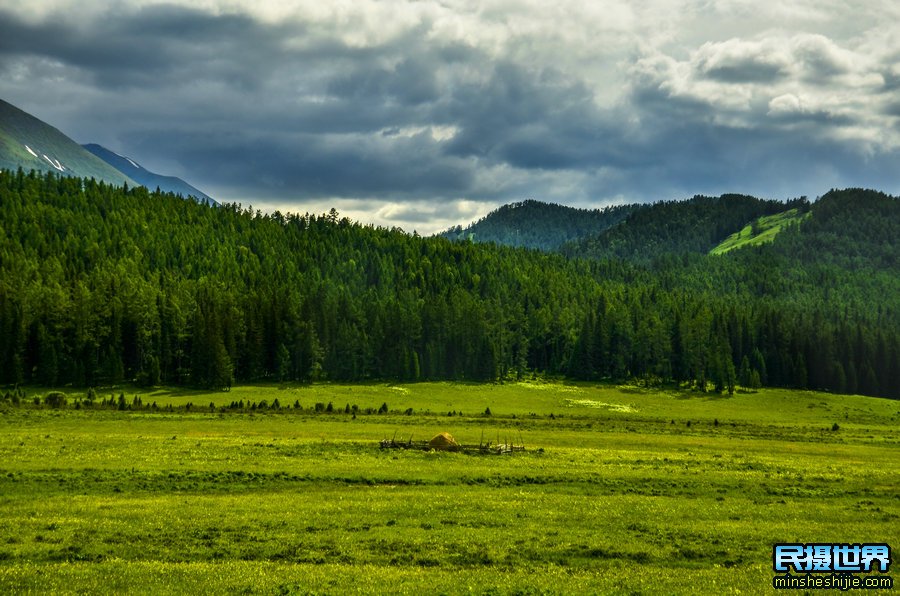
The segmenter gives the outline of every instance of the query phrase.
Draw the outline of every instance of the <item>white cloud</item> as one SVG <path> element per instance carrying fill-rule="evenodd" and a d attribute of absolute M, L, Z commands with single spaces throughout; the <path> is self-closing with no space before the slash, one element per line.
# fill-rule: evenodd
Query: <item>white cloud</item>
<path fill-rule="evenodd" d="M 328 213 L 332 208 L 336 209 L 340 217 L 346 217 L 353 221 L 368 223 L 391 229 L 396 227 L 425 236 L 440 232 L 461 223 L 477 220 L 499 206 L 502 202 L 482 202 L 463 199 L 448 201 L 417 200 L 398 202 L 386 201 L 382 199 L 347 199 L 339 197 L 333 197 L 316 200 L 297 202 L 282 202 L 262 200 L 254 201 L 240 200 L 242 204 L 269 214 L 274 212 L 318 215 Z"/>
<path fill-rule="evenodd" d="M 799 97 L 791 93 L 786 93 L 772 99 L 769 103 L 769 115 L 778 115 L 804 113 L 803 103 Z"/>
<path fill-rule="evenodd" d="M 691 62 L 694 70 L 707 77 L 724 80 L 728 82 L 765 82 L 776 79 L 786 74 L 793 60 L 789 50 L 777 39 L 766 38 L 759 40 L 732 39 L 719 43 L 707 42 L 693 53 Z"/>
<path fill-rule="evenodd" d="M 710 121 L 725 125 L 765 131 L 770 126 L 793 128 L 800 118 L 808 124 L 815 121 L 814 134 L 847 143 L 864 152 L 898 150 L 900 139 L 892 131 L 882 106 L 886 72 L 892 72 L 883 54 L 867 55 L 857 49 L 860 40 L 845 40 L 843 44 L 819 34 L 801 33 L 786 35 L 781 32 L 767 32 L 748 39 L 734 38 L 719 42 L 706 42 L 680 60 L 658 50 L 640 59 L 633 70 L 638 87 L 658 89 L 672 99 L 689 100 L 708 107 Z"/>

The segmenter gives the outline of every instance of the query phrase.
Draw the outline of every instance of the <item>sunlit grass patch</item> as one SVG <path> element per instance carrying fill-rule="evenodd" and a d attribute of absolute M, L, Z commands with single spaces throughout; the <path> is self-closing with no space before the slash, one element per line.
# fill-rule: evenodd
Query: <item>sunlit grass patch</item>
<path fill-rule="evenodd" d="M 566 404 L 573 406 L 580 406 L 584 407 L 606 409 L 610 411 L 627 413 L 636 412 L 637 408 L 632 405 L 624 404 L 609 403 L 587 399 L 567 399 Z"/>

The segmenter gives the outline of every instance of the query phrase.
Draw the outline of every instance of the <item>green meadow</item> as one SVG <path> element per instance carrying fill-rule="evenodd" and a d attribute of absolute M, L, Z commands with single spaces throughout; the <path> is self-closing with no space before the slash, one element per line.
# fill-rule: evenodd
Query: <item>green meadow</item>
<path fill-rule="evenodd" d="M 91 406 L 83 393 L 69 393 L 65 408 L 34 405 L 35 390 L 18 404 L 0 400 L 0 592 L 5 593 L 464 593 L 525 594 L 540 593 L 711 594 L 772 593 L 772 547 L 775 542 L 885 542 L 900 550 L 900 402 L 875 398 L 769 389 L 727 396 L 623 386 L 531 382 L 491 385 L 436 383 L 385 385 L 240 386 L 229 392 L 121 389 L 100 390 Z M 445 430 L 462 443 L 509 442 L 526 445 L 526 453 L 498 456 L 378 448 L 380 439 L 426 440 Z M 103 406 L 99 400 L 124 401 L 124 407 Z"/>

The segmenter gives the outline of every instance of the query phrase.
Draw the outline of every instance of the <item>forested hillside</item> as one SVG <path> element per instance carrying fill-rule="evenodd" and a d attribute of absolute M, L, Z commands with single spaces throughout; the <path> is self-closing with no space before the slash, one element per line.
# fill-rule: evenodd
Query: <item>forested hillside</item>
<path fill-rule="evenodd" d="M 592 210 L 575 208 L 532 200 L 504 205 L 476 222 L 466 227 L 456 226 L 440 235 L 453 240 L 471 240 L 476 242 L 493 243 L 509 246 L 533 248 L 547 251 L 557 249 L 564 244 L 598 234 L 624 220 L 641 206 L 637 205 L 615 206 Z"/>
<path fill-rule="evenodd" d="M 624 222 L 598 234 L 569 243 L 561 251 L 569 256 L 593 258 L 621 258 L 644 263 L 666 255 L 690 253 L 706 254 L 732 234 L 739 231 L 755 219 L 793 209 L 805 212 L 810 206 L 804 198 L 786 203 L 733 194 L 716 197 L 696 196 L 686 201 L 663 201 L 635 209 Z"/>
<path fill-rule="evenodd" d="M 805 214 L 809 207 L 808 200 L 798 199 L 787 203 L 741 195 L 729 194 L 718 197 L 696 196 L 688 200 L 614 206 L 601 209 L 581 209 L 531 200 L 504 205 L 466 228 L 455 226 L 440 235 L 453 240 L 472 241 L 561 252 L 570 257 L 627 259 L 634 262 L 647 263 L 660 256 L 689 253 L 706 254 L 724 240 L 759 218 L 794 210 Z"/>
<path fill-rule="evenodd" d="M 733 251 L 723 256 L 659 257 L 649 266 L 617 259 L 578 260 L 526 250 L 419 237 L 353 223 L 334 212 L 318 216 L 255 213 L 232 205 L 215 208 L 138 188 L 124 190 L 98 182 L 19 172 L 0 172 L 0 383 L 92 386 L 134 379 L 140 383 L 225 387 L 236 381 L 275 380 L 457 379 L 490 381 L 538 372 L 589 380 L 634 378 L 691 383 L 700 390 L 732 391 L 738 386 L 770 385 L 815 388 L 900 397 L 900 279 L 897 256 L 898 199 L 866 191 L 832 193 L 813 205 L 810 219 L 779 234 L 772 244 Z"/>

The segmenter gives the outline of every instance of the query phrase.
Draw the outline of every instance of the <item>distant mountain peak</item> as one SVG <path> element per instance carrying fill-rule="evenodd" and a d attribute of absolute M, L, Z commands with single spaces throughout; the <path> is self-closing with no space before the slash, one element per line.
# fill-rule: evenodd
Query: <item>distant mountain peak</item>
<path fill-rule="evenodd" d="M 130 163 L 134 168 L 139 169 L 145 169 L 130 158 L 126 156 L 113 152 L 116 155 L 124 159 Z M 102 149 L 103 147 L 99 145 L 95 144 L 87 144 L 94 147 L 98 147 Z M 87 145 L 84 146 L 87 147 Z"/>
<path fill-rule="evenodd" d="M 33 170 L 86 178 L 91 178 L 119 186 L 126 184 L 135 185 L 135 181 L 126 174 L 109 165 L 84 149 L 73 140 L 57 129 L 7 102 L 0 100 L 0 169 L 16 170 L 21 167 L 25 171 Z"/>
<path fill-rule="evenodd" d="M 83 145 L 85 149 L 119 171 L 135 180 L 139 184 L 145 186 L 152 191 L 158 188 L 164 192 L 171 192 L 186 198 L 191 197 L 198 201 L 214 205 L 219 204 L 208 195 L 181 179 L 173 176 L 167 176 L 158 174 L 146 169 L 133 159 L 108 149 L 98 144 L 92 143 Z"/>
<path fill-rule="evenodd" d="M 157 174 L 146 169 L 133 159 L 116 153 L 96 144 L 80 145 L 57 129 L 7 102 L 0 100 L 0 168 L 14 171 L 19 168 L 83 178 L 90 178 L 118 186 L 145 186 L 151 190 L 159 189 L 186 197 L 192 197 L 200 202 L 215 205 L 219 204 L 208 195 L 179 178 Z"/>

